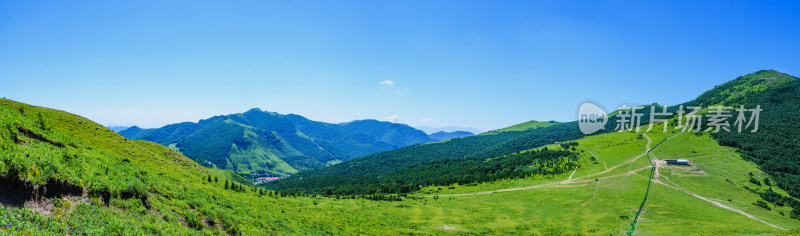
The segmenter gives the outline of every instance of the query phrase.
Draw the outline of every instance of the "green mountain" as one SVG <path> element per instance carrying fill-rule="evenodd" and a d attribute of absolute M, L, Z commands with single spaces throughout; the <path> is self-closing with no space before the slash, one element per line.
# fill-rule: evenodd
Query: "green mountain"
<path fill-rule="evenodd" d="M 252 109 L 247 112 L 223 116 L 217 116 L 194 123 L 188 122 L 169 125 L 155 129 L 143 129 L 134 126 L 118 133 L 130 139 L 145 140 L 155 142 L 173 148 L 205 166 L 226 169 L 245 174 L 256 172 L 268 172 L 274 174 L 295 173 L 302 170 L 316 169 L 332 164 L 377 152 L 395 149 L 399 147 L 432 141 L 427 135 L 406 125 L 371 120 L 357 121 L 341 124 L 334 124 L 312 121 L 298 115 L 283 115 L 276 113 Z"/>
<path fill-rule="evenodd" d="M 713 137 L 722 145 L 736 148 L 744 158 L 755 163 L 763 170 L 772 176 L 780 187 L 787 190 L 792 196 L 800 197 L 800 142 L 800 137 L 797 133 L 800 126 L 800 79 L 772 70 L 759 72 L 738 78 L 738 79 L 714 88 L 711 92 L 720 91 L 716 93 L 705 93 L 693 102 L 697 104 L 716 102 L 735 107 L 742 105 L 746 108 L 759 107 L 764 110 L 760 113 L 758 131 L 754 133 L 745 132 L 724 132 L 714 133 Z M 720 94 L 731 93 L 734 99 L 719 99 Z M 736 123 L 736 115 L 726 120 L 731 124 Z M 745 89 L 732 90 L 722 88 L 741 86 Z"/>
<path fill-rule="evenodd" d="M 436 141 L 440 141 L 448 139 L 458 138 L 475 135 L 474 134 L 466 131 L 456 131 L 450 132 L 438 131 L 440 132 L 433 133 L 429 135 L 430 138 Z"/>
<path fill-rule="evenodd" d="M 703 106 L 702 114 L 710 114 L 709 106 L 720 105 L 764 109 L 757 132 L 711 132 L 708 124 L 704 123 L 700 133 L 682 132 L 674 115 L 668 122 L 668 132 L 662 132 L 659 123 L 652 131 L 626 132 L 603 132 L 589 136 L 580 135 L 574 122 L 519 129 L 531 124 L 522 124 L 480 135 L 453 140 L 412 146 L 359 158 L 337 165 L 301 173 L 290 178 L 266 184 L 267 188 L 290 192 L 330 194 L 372 194 L 391 193 L 434 196 L 458 199 L 489 195 L 474 203 L 478 207 L 503 192 L 534 194 L 535 189 L 561 187 L 593 192 L 588 196 L 569 190 L 539 190 L 538 196 L 562 207 L 542 214 L 555 218 L 573 214 L 555 213 L 571 210 L 565 203 L 580 202 L 580 206 L 592 205 L 613 213 L 632 227 L 617 227 L 615 234 L 639 232 L 646 234 L 682 233 L 678 234 L 734 234 L 775 233 L 800 227 L 800 177 L 799 136 L 793 135 L 799 127 L 800 81 L 795 77 L 769 70 L 746 75 L 716 87 L 682 106 Z M 599 212 L 584 208 L 580 225 L 592 222 Z M 600 229 L 576 227 L 561 234 L 609 232 Z M 667 165 L 663 159 L 685 159 L 691 161 L 689 167 Z M 609 210 L 620 205 L 640 206 L 632 216 L 629 210 Z M 613 112 L 605 129 L 613 128 L 620 112 Z M 556 227 L 571 223 L 545 223 L 543 227 Z M 509 197 L 523 195 L 504 193 L 501 201 L 509 201 Z M 735 115 L 726 120 L 733 128 Z M 747 230 L 745 223 L 762 229 Z M 498 141 L 490 138 L 498 135 L 506 137 Z M 684 223 L 696 225 L 678 230 Z M 544 145 L 559 140 L 561 145 Z M 642 126 L 650 123 L 648 118 L 642 121 Z M 668 108 L 673 114 L 679 107 Z M 475 225 L 460 224 L 467 229 Z M 480 213 L 464 213 L 474 217 Z M 542 207 L 541 203 L 529 207 Z"/>
<path fill-rule="evenodd" d="M 128 139 L 88 119 L 61 111 L 29 105 L 0 98 L 0 235 L 249 235 L 282 234 L 319 235 L 366 234 L 375 235 L 387 232 L 430 233 L 432 230 L 411 230 L 420 224 L 390 220 L 368 220 L 371 216 L 382 215 L 381 202 L 360 200 L 289 196 L 252 187 L 246 179 L 232 171 L 206 168 L 172 149 L 152 142 Z M 211 119 L 200 122 L 207 125 L 225 124 L 224 120 Z M 175 125 L 173 129 L 187 131 L 195 127 Z M 201 127 L 189 133 L 202 132 L 207 127 Z"/>
<path fill-rule="evenodd" d="M 577 121 L 568 123 L 550 123 L 521 131 L 512 130 L 508 131 L 499 130 L 472 136 L 404 147 L 391 151 L 377 153 L 320 169 L 301 172 L 283 180 L 270 183 L 264 186 L 271 189 L 282 190 L 291 189 L 306 192 L 329 192 L 341 194 L 370 194 L 383 191 L 387 188 L 400 189 L 404 192 L 418 190 L 420 184 L 429 182 L 426 180 L 418 183 L 406 181 L 411 176 L 400 176 L 396 173 L 415 174 L 406 170 L 422 164 L 436 161 L 463 158 L 483 159 L 501 156 L 526 150 L 556 142 L 576 139 L 586 136 L 579 131 Z M 606 130 L 612 130 L 616 124 L 612 121 L 606 124 Z M 398 181 L 402 181 L 404 186 L 390 187 Z M 387 176 L 395 176 L 391 180 Z"/>
<path fill-rule="evenodd" d="M 425 142 L 431 141 L 427 134 L 422 131 L 413 128 L 407 125 L 387 122 L 382 122 L 375 120 L 358 120 L 349 122 L 338 124 L 351 132 L 366 134 L 376 138 L 379 141 L 391 144 L 399 147 L 412 145 L 422 143 L 421 140 Z"/>
<path fill-rule="evenodd" d="M 457 172 L 447 172 L 446 176 L 431 174 L 431 170 L 457 169 L 472 165 L 480 166 L 476 160 L 486 160 L 501 156 L 518 155 L 523 151 L 550 143 L 579 139 L 585 136 L 578 131 L 576 122 L 562 123 L 532 121 L 479 135 L 454 140 L 412 146 L 375 154 L 321 169 L 301 173 L 290 178 L 264 185 L 268 188 L 317 193 L 322 192 L 345 194 L 369 194 L 381 192 L 401 193 L 419 190 L 421 186 L 435 184 L 439 185 L 456 183 L 463 184 L 483 182 L 487 178 L 480 175 Z M 681 105 L 685 106 L 704 105 L 743 105 L 768 107 L 771 112 L 764 115 L 771 118 L 760 127 L 771 131 L 754 134 L 718 133 L 712 134 L 723 145 L 740 148 L 745 158 L 752 160 L 773 176 L 779 186 L 785 189 L 795 197 L 800 197 L 797 157 L 793 152 L 800 151 L 790 133 L 794 131 L 778 125 L 783 124 L 793 127 L 800 127 L 790 118 L 797 109 L 793 98 L 775 99 L 776 96 L 796 98 L 793 88 L 797 82 L 797 78 L 775 71 L 761 71 L 735 79 L 708 91 L 694 100 Z M 517 173 L 505 173 L 504 171 L 519 171 L 516 166 L 489 171 L 498 178 L 517 177 Z M 613 130 L 616 125 L 616 111 L 609 119 L 605 131 Z M 649 124 L 649 106 L 641 110 L 643 114 L 642 125 Z M 674 113 L 679 107 L 674 105 L 668 110 Z M 728 123 L 733 125 L 736 117 L 729 117 Z M 528 158 L 531 162 L 536 158 Z"/>
<path fill-rule="evenodd" d="M 511 126 L 501 129 L 489 132 L 496 132 L 517 131 L 524 131 L 548 126 L 557 124 L 559 123 L 554 121 L 542 122 L 533 120 L 531 121 L 530 121 Z"/>
<path fill-rule="evenodd" d="M 758 132 L 703 132 L 682 132 L 675 116 L 666 123 L 667 132 L 663 132 L 661 122 L 650 131 L 613 132 L 616 117 L 611 116 L 604 132 L 586 136 L 579 132 L 575 121 L 521 130 L 510 129 L 432 143 L 418 144 L 366 156 L 316 170 L 309 170 L 263 186 L 278 192 L 252 187 L 248 180 L 233 171 L 207 168 L 170 148 L 152 142 L 128 139 L 87 119 L 59 111 L 1 99 L 0 104 L 0 235 L 139 235 L 164 234 L 197 235 L 257 235 L 270 234 L 315 235 L 461 235 L 465 234 L 538 235 L 792 235 L 800 233 L 800 199 L 797 195 L 798 156 L 797 115 L 800 102 L 800 80 L 774 71 L 762 71 L 728 82 L 738 84 L 772 75 L 785 82 L 771 83 L 739 100 L 720 98 L 715 91 L 683 105 L 699 104 L 716 98 L 710 103 L 763 108 Z M 176 133 L 187 136 L 230 123 L 243 128 L 234 132 L 258 132 L 257 126 L 286 124 L 280 120 L 252 121 L 270 113 L 207 119 L 201 127 L 177 124 L 162 135 L 167 138 Z M 298 130 L 336 130 L 343 125 L 308 123 L 294 126 Z M 738 95 L 752 87 L 716 90 Z M 690 165 L 667 164 L 672 159 L 687 159 Z M 347 133 L 319 132 L 334 137 L 349 137 Z M 148 134 L 133 128 L 130 133 Z M 242 140 L 259 138 L 242 136 Z M 232 145 L 244 146 L 244 141 Z M 227 134 L 205 137 L 210 139 Z"/>

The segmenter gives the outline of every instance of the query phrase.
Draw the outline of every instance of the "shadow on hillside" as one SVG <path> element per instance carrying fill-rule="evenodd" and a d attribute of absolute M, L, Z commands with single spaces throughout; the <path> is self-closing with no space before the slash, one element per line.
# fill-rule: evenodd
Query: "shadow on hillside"
<path fill-rule="evenodd" d="M 72 184 L 66 181 L 50 178 L 45 185 L 36 187 L 30 182 L 21 180 L 14 174 L 8 174 L 12 177 L 0 177 L 0 203 L 7 206 L 18 207 L 23 207 L 26 201 L 44 198 L 54 198 L 66 196 L 81 196 L 83 193 L 83 188 Z"/>

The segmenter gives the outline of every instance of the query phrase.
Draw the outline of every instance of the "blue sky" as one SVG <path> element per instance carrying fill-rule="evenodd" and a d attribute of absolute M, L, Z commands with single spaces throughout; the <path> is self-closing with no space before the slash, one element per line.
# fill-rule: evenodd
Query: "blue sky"
<path fill-rule="evenodd" d="M 577 105 L 588 99 L 612 108 L 624 103 L 650 103 L 675 104 L 688 101 L 713 86 L 760 69 L 774 69 L 797 76 L 800 72 L 800 16 L 795 11 L 799 8 L 795 2 L 722 1 L 425 1 L 0 1 L 0 96 L 18 101 L 73 112 L 107 125 L 136 125 L 152 127 L 244 111 L 254 107 L 276 112 L 299 114 L 318 121 L 341 122 L 357 119 L 389 119 L 413 125 L 474 127 L 486 131 L 530 120 L 575 120 Z"/>

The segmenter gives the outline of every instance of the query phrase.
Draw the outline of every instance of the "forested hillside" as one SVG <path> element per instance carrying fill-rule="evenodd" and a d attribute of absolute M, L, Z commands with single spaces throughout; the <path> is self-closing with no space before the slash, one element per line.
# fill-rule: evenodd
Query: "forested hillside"
<path fill-rule="evenodd" d="M 522 131 L 493 131 L 482 134 L 438 142 L 415 145 L 401 148 L 396 150 L 378 153 L 321 169 L 299 173 L 287 179 L 270 183 L 264 186 L 271 189 L 295 189 L 301 191 L 315 192 L 328 187 L 351 185 L 347 188 L 358 188 L 358 186 L 392 182 L 387 176 L 392 175 L 405 175 L 394 172 L 405 171 L 413 166 L 428 165 L 437 165 L 433 161 L 444 159 L 452 159 L 465 158 L 475 160 L 481 160 L 527 150 L 556 142 L 577 139 L 584 136 L 579 130 L 576 122 L 568 122 L 542 126 Z M 613 120 L 606 124 L 606 131 L 613 130 L 616 124 Z M 436 180 L 430 179 L 423 182 Z"/>
<path fill-rule="evenodd" d="M 586 136 L 579 131 L 576 122 L 543 124 L 538 122 L 461 138 L 409 146 L 302 173 L 263 186 L 278 192 L 252 187 L 248 180 L 229 170 L 208 169 L 173 150 L 182 148 L 174 144 L 170 148 L 146 141 L 129 140 L 85 118 L 55 110 L 0 99 L 0 223 L 11 227 L 0 228 L 1 233 L 20 235 L 61 234 L 156 234 L 166 232 L 177 234 L 337 234 L 439 234 L 473 232 L 477 234 L 621 234 L 635 228 L 639 234 L 755 234 L 796 233 L 800 217 L 800 203 L 797 199 L 798 147 L 795 132 L 800 101 L 800 81 L 789 76 L 739 100 L 713 99 L 716 93 L 708 93 L 686 104 L 720 104 L 762 108 L 758 132 L 708 132 L 679 132 L 673 118 L 668 131 L 613 132 L 619 112 L 613 112 L 602 132 Z M 327 134 L 347 141 L 335 124 L 304 123 L 300 117 L 285 118 L 288 122 L 263 118 L 272 114 L 260 112 L 236 117 L 217 117 L 202 121 L 203 127 L 176 124 L 160 137 L 167 139 L 175 132 L 194 139 L 221 127 L 234 131 L 213 136 L 237 141 L 231 146 L 246 147 L 246 142 L 262 142 L 278 146 L 287 139 L 278 136 L 270 143 L 266 132 L 255 127 L 279 127 L 269 134 L 288 133 L 287 123 L 300 129 L 325 131 L 307 137 Z M 763 71 L 729 82 L 750 85 L 716 90 L 734 94 L 753 87 L 751 82 L 784 76 L 773 71 Z M 657 159 L 689 158 L 691 166 L 659 165 Z M 646 204 L 642 221 L 631 223 L 637 206 Z M 647 105 L 642 112 L 642 125 L 650 123 Z M 129 129 L 130 134 L 144 135 L 148 130 Z"/>
<path fill-rule="evenodd" d="M 741 133 L 735 132 L 722 132 L 714 134 L 714 138 L 718 140 L 721 145 L 736 147 L 744 158 L 757 164 L 774 178 L 776 183 L 772 183 L 762 180 L 757 180 L 765 184 L 775 184 L 786 190 L 789 194 L 800 199 L 800 136 L 797 131 L 800 126 L 800 90 L 800 81 L 795 81 L 768 91 L 761 95 L 749 97 L 742 102 L 748 108 L 759 106 L 763 109 L 761 113 L 757 132 L 752 133 L 748 130 Z M 732 125 L 737 117 L 730 117 L 729 121 Z M 800 203 L 797 203 L 797 214 L 800 214 Z"/>
<path fill-rule="evenodd" d="M 427 135 L 406 125 L 371 120 L 357 121 L 344 124 L 334 124 L 312 121 L 298 115 L 283 115 L 276 113 L 252 109 L 244 113 L 213 117 L 195 123 L 187 122 L 169 125 L 156 129 L 143 129 L 134 126 L 119 133 L 130 139 L 147 140 L 171 147 L 205 166 L 232 170 L 239 173 L 266 172 L 279 175 L 323 167 L 331 164 L 382 151 L 395 149 L 399 147 L 432 141 Z"/>
<path fill-rule="evenodd" d="M 408 192 L 416 189 L 415 184 L 427 184 L 439 181 L 439 177 L 430 174 L 423 166 L 441 168 L 445 170 L 457 170 L 457 167 L 442 167 L 443 164 L 468 168 L 469 164 L 457 159 L 476 160 L 485 160 L 526 150 L 555 142 L 577 139 L 586 136 L 579 131 L 577 122 L 560 123 L 531 121 L 507 128 L 489 132 L 479 135 L 439 142 L 412 146 L 375 154 L 318 170 L 304 172 L 287 179 L 267 184 L 266 187 L 271 189 L 314 192 L 338 190 L 345 193 L 382 192 Z M 743 76 L 716 87 L 701 95 L 696 99 L 683 104 L 668 107 L 669 116 L 659 118 L 674 118 L 679 107 L 700 106 L 707 108 L 711 105 L 746 105 L 751 107 L 759 103 L 768 108 L 762 127 L 768 131 L 760 131 L 756 134 L 728 132 L 715 134 L 722 144 L 740 148 L 747 158 L 752 159 L 778 180 L 779 184 L 796 196 L 798 191 L 798 179 L 797 156 L 793 154 L 798 150 L 790 132 L 786 127 L 799 127 L 793 119 L 798 93 L 794 89 L 796 78 L 776 71 L 766 70 Z M 594 135 L 615 131 L 618 112 L 612 112 L 604 129 Z M 636 112 L 642 114 L 641 126 L 650 123 L 650 106 L 645 106 Z M 446 175 L 459 176 L 463 179 L 474 179 L 466 174 L 455 171 Z M 412 187 L 400 188 L 392 186 L 407 185 Z M 731 117 L 729 123 L 733 125 L 735 117 Z M 706 129 L 705 123 L 701 123 L 702 129 Z M 399 180 L 405 184 L 397 184 Z"/>

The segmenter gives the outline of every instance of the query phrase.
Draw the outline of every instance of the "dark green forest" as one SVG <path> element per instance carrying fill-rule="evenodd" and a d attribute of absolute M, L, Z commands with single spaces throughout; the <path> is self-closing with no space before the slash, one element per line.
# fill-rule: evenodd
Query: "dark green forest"
<path fill-rule="evenodd" d="M 578 127 L 578 121 L 559 123 L 544 127 L 519 131 L 488 132 L 484 134 L 452 139 L 447 141 L 414 145 L 390 151 L 378 153 L 320 169 L 301 172 L 285 179 L 268 183 L 261 186 L 270 189 L 299 191 L 311 193 L 320 193 L 324 190 L 331 189 L 337 189 L 342 193 L 352 193 L 357 194 L 379 191 L 383 193 L 394 193 L 412 191 L 420 186 L 406 185 L 411 187 L 398 191 L 395 183 L 384 181 L 399 176 L 416 178 L 412 183 L 423 184 L 432 184 L 442 180 L 442 176 L 430 174 L 424 175 L 407 173 L 424 170 L 412 168 L 427 165 L 435 165 L 442 162 L 464 164 L 457 159 L 467 159 L 464 163 L 476 160 L 483 160 L 518 153 L 552 143 L 579 139 L 585 136 Z M 608 118 L 604 129 L 590 135 L 614 132 L 617 125 L 617 113 L 612 113 Z M 636 111 L 638 114 L 642 114 L 640 124 L 645 125 L 650 123 L 650 104 Z M 444 173 L 451 179 L 475 179 L 473 175 L 457 177 L 461 172 L 454 174 Z M 458 184 L 458 180 L 446 182 Z M 412 182 L 405 179 L 400 180 L 406 182 Z M 477 173 L 483 175 L 492 173 Z"/>
<path fill-rule="evenodd" d="M 268 186 L 290 192 L 308 194 L 337 195 L 356 195 L 395 194 L 408 193 L 419 190 L 421 186 L 444 186 L 454 184 L 459 184 L 463 185 L 507 179 L 552 175 L 566 173 L 577 167 L 578 153 L 574 152 L 577 142 L 564 143 L 561 148 L 526 151 L 491 159 L 477 158 L 460 158 L 440 159 L 411 165 L 409 168 L 378 177 L 368 176 L 357 176 L 313 177 L 304 178 L 301 186 L 292 185 L 280 186 L 289 181 L 279 181 Z M 353 185 L 352 180 L 359 181 Z"/>
<path fill-rule="evenodd" d="M 741 132 L 722 132 L 714 133 L 713 137 L 718 140 L 720 144 L 737 148 L 743 157 L 755 163 L 764 171 L 772 176 L 776 185 L 780 187 L 796 198 L 800 198 L 800 135 L 796 132 L 800 125 L 800 86 L 800 80 L 769 90 L 758 96 L 752 96 L 743 101 L 746 107 L 752 108 L 759 104 L 763 110 L 760 115 L 758 131 L 752 134 L 749 130 Z M 775 196 L 776 194 L 767 192 L 761 195 L 770 202 L 790 204 L 794 209 L 793 213 L 795 217 L 800 217 L 800 202 L 792 198 Z M 733 125 L 735 116 L 728 120 Z"/>

